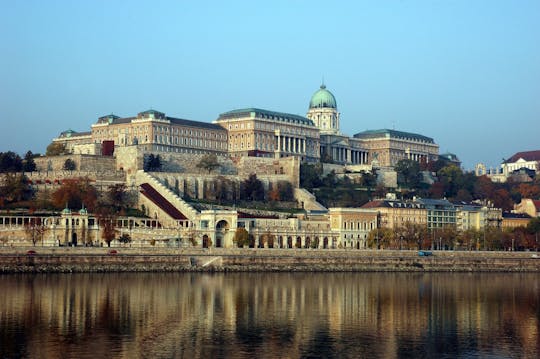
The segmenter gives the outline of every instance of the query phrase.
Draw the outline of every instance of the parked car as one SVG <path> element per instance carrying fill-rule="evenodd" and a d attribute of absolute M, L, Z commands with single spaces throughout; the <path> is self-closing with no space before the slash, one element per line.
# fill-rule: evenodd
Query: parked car
<path fill-rule="evenodd" d="M 112 249 L 108 251 L 108 255 L 117 255 L 118 253 L 118 251 L 114 249 Z"/>
<path fill-rule="evenodd" d="M 38 253 L 34 250 L 28 250 L 26 253 L 27 256 L 34 256 Z"/>
<path fill-rule="evenodd" d="M 418 255 L 421 256 L 431 256 L 434 254 L 430 251 L 426 251 L 422 250 L 418 252 Z"/>

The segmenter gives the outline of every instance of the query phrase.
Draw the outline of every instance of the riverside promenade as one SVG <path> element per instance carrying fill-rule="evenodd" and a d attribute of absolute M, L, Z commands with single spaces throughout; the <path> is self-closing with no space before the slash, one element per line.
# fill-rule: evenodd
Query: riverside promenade
<path fill-rule="evenodd" d="M 60 273 L 83 272 L 229 272 L 348 272 L 533 272 L 540 272 L 540 253 L 534 252 L 437 251 L 431 251 L 429 256 L 419 256 L 419 251 L 407 250 L 337 250 L 291 249 L 228 249 L 218 248 L 206 249 L 184 248 L 133 248 L 125 247 L 107 248 L 40 247 L 20 247 L 0 248 L 0 273 Z"/>

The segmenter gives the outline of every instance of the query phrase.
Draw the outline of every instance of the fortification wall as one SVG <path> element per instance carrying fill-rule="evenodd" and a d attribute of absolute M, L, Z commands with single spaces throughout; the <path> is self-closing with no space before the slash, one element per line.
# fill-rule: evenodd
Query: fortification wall
<path fill-rule="evenodd" d="M 36 166 L 36 170 L 41 172 L 54 171 L 63 171 L 63 167 L 66 160 L 69 159 L 73 160 L 76 166 L 77 171 L 111 172 L 116 171 L 116 159 L 108 156 L 103 156 L 83 154 L 68 154 L 70 155 L 50 156 L 42 156 L 35 159 Z"/>

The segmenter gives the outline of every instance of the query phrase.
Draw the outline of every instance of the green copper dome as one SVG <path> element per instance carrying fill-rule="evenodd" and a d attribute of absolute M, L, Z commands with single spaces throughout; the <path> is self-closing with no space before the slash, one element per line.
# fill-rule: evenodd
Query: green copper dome
<path fill-rule="evenodd" d="M 319 90 L 314 93 L 311 99 L 309 108 L 337 108 L 337 104 L 334 96 L 331 92 L 327 90 L 325 85 L 322 83 Z"/>

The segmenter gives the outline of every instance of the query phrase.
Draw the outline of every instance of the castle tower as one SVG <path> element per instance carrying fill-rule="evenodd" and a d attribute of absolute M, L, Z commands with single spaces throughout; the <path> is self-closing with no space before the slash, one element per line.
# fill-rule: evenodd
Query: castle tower
<path fill-rule="evenodd" d="M 337 104 L 334 95 L 326 89 L 326 87 L 323 82 L 318 91 L 315 92 L 311 98 L 309 108 L 306 117 L 312 120 L 320 130 L 322 134 L 339 134 L 339 113 L 337 109 Z"/>

